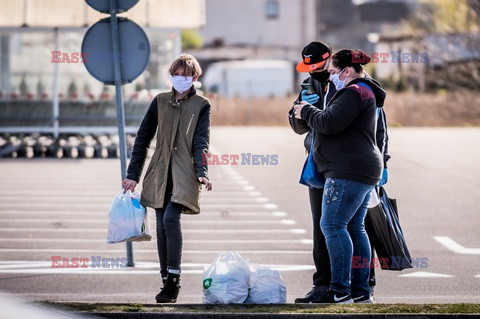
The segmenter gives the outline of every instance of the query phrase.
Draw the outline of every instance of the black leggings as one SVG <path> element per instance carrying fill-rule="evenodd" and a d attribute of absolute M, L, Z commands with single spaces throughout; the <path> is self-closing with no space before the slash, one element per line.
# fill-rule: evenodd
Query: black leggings
<path fill-rule="evenodd" d="M 181 213 L 182 205 L 177 204 L 169 201 L 166 208 L 162 208 L 156 209 L 156 214 L 157 246 L 160 263 L 160 270 L 162 277 L 166 277 L 168 272 L 168 271 L 180 274 L 179 273 L 181 269 L 181 263 L 183 239 L 180 220 L 181 218 Z"/>
<path fill-rule="evenodd" d="M 182 205 L 172 202 L 171 198 L 173 190 L 173 185 L 171 171 L 169 171 L 163 208 L 155 208 L 156 214 L 157 249 L 160 263 L 160 272 L 162 277 L 166 277 L 169 271 L 176 274 L 180 274 L 181 268 L 181 259 L 182 255 L 183 239 L 181 227 L 181 217 Z"/>

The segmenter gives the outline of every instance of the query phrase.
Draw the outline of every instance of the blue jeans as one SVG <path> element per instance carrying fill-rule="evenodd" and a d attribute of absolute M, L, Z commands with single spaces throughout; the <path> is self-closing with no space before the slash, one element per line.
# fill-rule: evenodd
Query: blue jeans
<path fill-rule="evenodd" d="M 322 216 L 320 222 L 321 228 L 325 236 L 328 253 L 330 258 L 331 278 L 330 288 L 339 291 L 350 294 L 354 297 L 370 293 L 369 282 L 370 267 L 352 268 L 352 256 L 360 256 L 362 261 L 367 259 L 369 265 L 371 257 L 371 252 L 369 240 L 365 230 L 364 222 L 370 197 L 370 192 L 375 186 L 347 180 L 327 178 L 324 189 L 322 205 Z"/>

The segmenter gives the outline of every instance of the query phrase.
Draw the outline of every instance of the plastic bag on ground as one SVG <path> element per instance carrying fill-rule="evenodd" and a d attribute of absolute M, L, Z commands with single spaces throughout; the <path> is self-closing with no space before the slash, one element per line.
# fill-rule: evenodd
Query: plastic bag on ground
<path fill-rule="evenodd" d="M 249 275 L 250 271 L 248 265 L 241 255 L 235 252 L 223 252 L 217 257 L 213 263 L 204 269 L 203 276 L 203 303 L 210 304 L 219 304 L 242 303 L 247 299 L 249 287 Z"/>
<path fill-rule="evenodd" d="M 260 266 L 251 262 L 247 261 L 250 270 L 249 293 L 248 297 L 245 302 L 255 304 L 272 304 L 287 303 L 286 286 L 279 272 L 273 269 Z"/>
<path fill-rule="evenodd" d="M 146 209 L 141 205 L 139 200 L 140 196 L 137 192 L 133 192 L 129 191 L 125 192 L 122 190 L 115 198 L 112 203 L 109 212 L 109 219 L 107 239 L 107 243 L 115 243 L 127 241 L 147 241 L 151 240 L 150 230 L 147 215 Z"/>

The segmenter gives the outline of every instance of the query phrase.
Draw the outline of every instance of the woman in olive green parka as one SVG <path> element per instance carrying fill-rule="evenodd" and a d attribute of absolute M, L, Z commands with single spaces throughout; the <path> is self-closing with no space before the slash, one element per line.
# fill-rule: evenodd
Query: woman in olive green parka
<path fill-rule="evenodd" d="M 150 143 L 156 134 L 156 147 L 144 177 L 141 198 L 142 205 L 155 209 L 157 225 L 157 245 L 160 263 L 160 270 L 164 286 L 155 300 L 160 303 L 176 302 L 179 291 L 180 271 L 183 238 L 181 230 L 180 219 L 182 213 L 193 214 L 200 214 L 199 195 L 203 183 L 208 191 L 212 189 L 212 184 L 209 180 L 207 166 L 203 160 L 208 152 L 210 125 L 210 102 L 197 94 L 192 82 L 197 80 L 202 72 L 197 60 L 191 55 L 183 54 L 173 62 L 169 70 L 172 80 L 173 87 L 171 91 L 159 94 L 153 100 L 142 122 L 137 134 L 126 178 L 122 183 L 126 190 L 134 190 L 140 178 Z"/>

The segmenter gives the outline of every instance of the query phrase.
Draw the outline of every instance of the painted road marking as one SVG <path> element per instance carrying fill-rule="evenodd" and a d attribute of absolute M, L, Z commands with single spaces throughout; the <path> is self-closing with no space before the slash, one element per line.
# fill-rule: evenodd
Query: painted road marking
<path fill-rule="evenodd" d="M 205 233 L 209 234 L 238 233 L 240 234 L 245 233 L 284 233 L 301 234 L 305 234 L 308 232 L 304 229 L 182 229 L 182 233 L 186 234 L 191 233 Z M 88 233 L 86 232 L 95 233 L 105 233 L 108 231 L 105 229 L 73 228 L 0 228 L 0 232 L 13 233 L 37 232 L 42 233 L 46 232 L 50 233 L 54 232 L 55 233 L 71 233 L 75 232 Z"/>
<path fill-rule="evenodd" d="M 429 272 L 425 272 L 419 271 L 421 272 L 414 272 L 406 274 L 400 275 L 397 277 L 412 278 L 453 278 L 454 276 L 446 274 L 435 273 Z"/>
<path fill-rule="evenodd" d="M 229 243 L 234 244 L 238 243 L 249 244 L 265 244 L 263 243 L 272 244 L 285 244 L 292 243 L 307 244 L 311 244 L 312 241 L 309 239 L 278 239 L 256 240 L 249 240 L 239 239 L 241 240 L 231 239 L 212 240 L 206 239 L 193 239 L 195 240 L 184 239 L 183 242 L 186 243 L 206 243 L 210 244 L 215 243 L 222 243 L 220 244 Z M 45 243 L 52 242 L 59 243 L 57 242 L 66 243 L 106 243 L 106 240 L 100 239 L 86 239 L 82 238 L 80 239 L 64 238 L 60 239 L 56 238 L 0 238 L 0 242 L 6 243 L 10 243 L 12 242 L 16 243 L 25 242 L 25 243 L 32 242 L 40 243 L 41 242 Z"/>
<path fill-rule="evenodd" d="M 456 253 L 461 254 L 476 255 L 480 255 L 480 248 L 466 248 L 456 242 L 450 238 L 446 236 L 434 236 L 433 238 L 448 249 Z"/>
<path fill-rule="evenodd" d="M 24 217 L 21 215 L 32 215 L 28 217 L 38 217 L 39 219 L 44 218 L 50 214 L 61 215 L 59 216 L 71 215 L 75 215 L 78 217 L 85 217 L 85 219 L 91 219 L 92 216 L 99 217 L 98 219 L 105 219 L 108 215 L 108 211 L 101 210 L 97 211 L 92 211 L 92 210 L 81 212 L 81 216 L 78 216 L 80 211 L 57 211 L 45 210 L 41 211 L 37 210 L 3 210 L 5 211 L 0 211 L 0 215 L 14 215 L 10 218 L 19 217 Z M 244 217 L 261 216 L 265 216 L 284 217 L 288 214 L 284 212 L 275 212 L 255 211 L 257 210 L 249 211 L 230 211 L 226 209 L 224 212 L 219 210 L 215 211 L 202 211 L 199 216 L 210 215 L 223 215 L 227 214 L 231 217 L 244 216 Z M 149 216 L 154 216 L 154 211 L 148 208 Z M 70 220 L 68 217 L 66 220 Z"/>
<path fill-rule="evenodd" d="M 4 208 L 32 208 L 32 206 L 43 208 L 55 208 L 61 204 L 62 209 L 71 209 L 77 211 L 87 209 L 89 210 L 93 208 L 99 210 L 106 211 L 110 208 L 111 202 L 97 203 L 73 203 L 70 201 L 66 203 L 56 203 L 54 198 L 49 202 L 42 203 L 38 202 L 33 203 L 31 202 L 21 202 L 3 203 L 2 206 Z M 233 201 L 230 203 L 220 203 L 216 202 L 202 203 L 202 210 L 209 210 L 215 207 L 222 207 L 226 206 L 228 207 L 241 205 L 242 209 L 244 209 L 248 207 L 252 209 L 264 208 L 267 209 L 276 209 L 277 205 L 270 203 L 264 203 L 266 204 L 259 203 L 253 198 L 250 200 L 255 203 L 236 203 Z"/>
<path fill-rule="evenodd" d="M 24 249 L 14 248 L 0 248 L 0 252 L 7 253 L 50 253 L 48 254 L 57 253 L 76 253 L 97 254 L 103 254 L 114 253 L 125 254 L 125 249 L 62 249 L 40 248 L 32 249 L 28 248 Z M 284 254 L 299 255 L 308 254 L 312 254 L 311 250 L 306 251 L 300 250 L 235 250 L 240 254 L 263 254 L 261 255 L 270 254 L 275 255 Z M 217 250 L 183 250 L 183 254 L 199 254 L 203 255 L 208 254 L 213 254 L 218 255 L 219 251 Z M 148 253 L 146 254 L 158 253 L 157 249 L 135 249 L 135 253 Z"/>
<path fill-rule="evenodd" d="M 200 204 L 202 205 L 215 204 L 225 202 L 229 204 L 242 204 L 242 206 L 245 202 L 260 203 L 265 203 L 269 201 L 269 199 L 265 197 L 254 196 L 240 197 L 212 196 L 206 197 L 206 196 L 201 199 Z M 81 199 L 77 196 L 73 197 L 65 196 L 54 198 L 41 197 L 33 199 L 28 195 L 28 201 L 31 207 L 33 202 L 35 206 L 38 204 L 56 206 L 60 203 L 67 203 L 72 203 L 76 200 Z M 105 197 L 93 198 L 89 196 L 85 197 L 88 201 L 88 205 L 103 205 L 106 203 L 110 204 L 113 199 L 105 200 Z M 19 202 L 19 198 L 10 198 L 12 197 L 4 198 L 0 197 L 0 201 L 5 205 L 7 204 L 10 205 L 15 204 Z M 20 199 L 27 199 L 25 196 Z"/>
<path fill-rule="evenodd" d="M 103 219 L 94 220 L 88 219 L 26 219 L 11 219 L 1 219 L 0 223 L 20 223 L 24 224 L 29 223 L 35 224 L 33 223 L 58 223 L 60 222 L 71 223 L 96 224 L 102 226 L 109 224 L 107 218 Z M 242 224 L 263 224 L 261 223 L 273 224 L 292 225 L 296 224 L 296 221 L 289 219 L 274 220 L 268 219 L 265 220 L 261 219 L 256 220 L 241 220 Z M 200 220 L 184 219 L 181 224 L 213 224 L 234 223 L 238 223 L 238 220 L 233 219 L 217 220 Z M 56 229 L 54 226 L 50 229 Z"/>
<path fill-rule="evenodd" d="M 156 262 L 140 262 L 136 263 L 134 268 L 121 267 L 113 268 L 106 268 L 98 267 L 92 268 L 92 263 L 87 263 L 88 266 L 84 268 L 52 268 L 52 261 L 44 262 L 33 261 L 13 262 L 8 261 L 6 262 L 0 262 L 0 274 L 103 274 L 119 275 L 126 274 L 159 274 L 159 264 Z M 311 265 L 293 265 L 271 264 L 261 264 L 260 267 L 265 267 L 277 270 L 283 272 L 315 270 L 315 267 Z M 202 274 L 205 267 L 207 267 L 211 264 L 203 263 L 182 263 L 182 274 Z M 101 261 L 98 265 L 102 265 Z"/>

